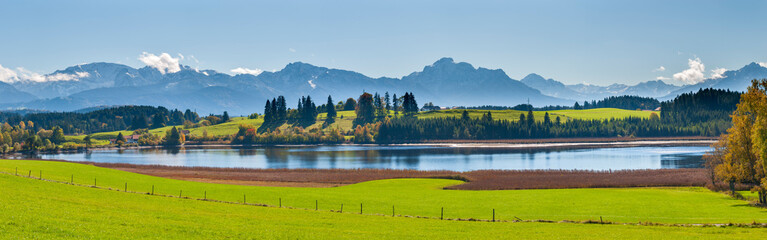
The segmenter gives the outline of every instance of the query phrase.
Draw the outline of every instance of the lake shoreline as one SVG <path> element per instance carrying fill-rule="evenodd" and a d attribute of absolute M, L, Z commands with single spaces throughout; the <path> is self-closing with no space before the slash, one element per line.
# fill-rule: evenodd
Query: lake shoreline
<path fill-rule="evenodd" d="M 541 139 L 504 139 L 482 140 L 436 140 L 402 143 L 361 144 L 355 143 L 329 144 L 224 144 L 220 143 L 212 144 L 187 144 L 176 146 L 130 146 L 116 147 L 112 146 L 91 148 L 90 150 L 111 150 L 181 148 L 232 148 L 236 149 L 245 148 L 268 147 L 301 147 L 324 146 L 419 146 L 450 147 L 459 148 L 463 147 L 482 148 L 505 148 L 528 149 L 540 149 L 544 148 L 559 149 L 617 148 L 645 146 L 649 147 L 654 146 L 709 146 L 718 140 L 718 138 L 706 137 L 658 137 L 636 138 L 620 137 L 622 138 L 563 138 Z M 59 153 L 78 153 L 85 152 L 81 149 L 76 150 L 60 150 Z"/>

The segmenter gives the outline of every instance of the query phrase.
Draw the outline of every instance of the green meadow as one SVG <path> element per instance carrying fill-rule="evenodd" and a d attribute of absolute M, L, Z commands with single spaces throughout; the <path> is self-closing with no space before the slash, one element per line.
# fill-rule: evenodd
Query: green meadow
<path fill-rule="evenodd" d="M 43 161 L 15 160 L 1 160 L 0 171 L 15 174 L 17 170 L 20 175 L 31 175 L 35 177 L 42 173 L 42 178 L 68 182 L 73 179 L 76 184 L 93 185 L 95 180 L 98 186 L 123 190 L 126 183 L 128 191 L 147 193 L 152 191 L 156 194 L 212 199 L 233 202 L 242 202 L 284 206 L 315 210 L 315 202 L 320 211 L 340 211 L 342 203 L 346 212 L 359 212 L 360 203 L 364 214 L 391 215 L 394 206 L 395 214 L 439 218 L 443 207 L 445 218 L 480 219 L 491 219 L 494 208 L 498 220 L 545 220 L 558 221 L 565 220 L 582 221 L 602 218 L 606 221 L 626 223 L 648 222 L 661 223 L 738 223 L 767 222 L 767 210 L 750 206 L 748 202 L 734 199 L 722 194 L 697 187 L 557 189 L 485 191 L 442 190 L 444 187 L 463 183 L 457 180 L 435 179 L 395 179 L 374 181 L 332 188 L 303 188 L 250 186 L 215 184 L 167 179 L 74 163 Z"/>
<path fill-rule="evenodd" d="M 655 111 L 646 111 L 628 110 L 612 108 L 596 108 L 598 109 L 573 110 L 533 111 L 534 118 L 538 121 L 543 121 L 545 114 L 548 113 L 553 122 L 558 116 L 562 122 L 573 119 L 598 120 L 604 120 L 613 118 L 620 119 L 629 117 L 648 118 L 652 112 L 659 113 Z M 492 113 L 493 118 L 497 120 L 504 120 L 517 121 L 521 113 L 527 115 L 527 111 L 509 110 L 471 110 L 466 110 L 471 118 L 480 118 L 488 112 Z M 418 118 L 440 118 L 451 117 L 460 118 L 464 110 L 460 109 L 453 109 L 449 110 L 444 110 L 424 112 L 418 114 Z"/>
<path fill-rule="evenodd" d="M 767 230 L 758 228 L 645 226 L 551 223 L 474 222 L 364 215 L 349 213 L 251 206 L 126 193 L 43 181 L 0 173 L 0 185 L 4 194 L 0 201 L 0 238 L 7 239 L 246 239 L 481 239 L 666 239 L 757 239 L 765 235 Z"/>
<path fill-rule="evenodd" d="M 572 110 L 534 111 L 534 116 L 537 121 L 542 121 L 546 112 L 548 112 L 553 122 L 558 115 L 563 122 L 574 119 L 605 120 L 614 118 L 619 119 L 629 117 L 633 117 L 648 118 L 653 111 L 645 111 L 627 110 L 611 108 L 597 108 L 599 109 Z M 263 122 L 263 118 L 253 119 L 249 119 L 246 117 L 233 117 L 231 121 L 220 124 L 187 129 L 190 133 L 201 137 L 206 130 L 210 136 L 220 136 L 236 134 L 240 125 L 252 125 L 258 128 Z M 355 111 L 338 111 L 336 121 L 328 127 L 323 128 L 323 124 L 326 118 L 326 113 L 319 113 L 317 123 L 305 128 L 310 129 L 320 128 L 326 131 L 333 128 L 340 128 L 344 133 L 353 129 L 353 122 L 356 117 Z M 466 110 L 471 118 L 481 118 L 484 113 L 491 112 L 494 119 L 499 120 L 504 120 L 517 121 L 520 114 L 528 114 L 524 111 L 510 110 Z M 438 118 L 453 117 L 460 118 L 464 110 L 456 109 L 444 110 L 422 112 L 417 114 L 417 118 Z M 96 133 L 92 134 L 93 138 L 100 141 L 95 142 L 96 145 L 108 144 L 108 139 L 115 138 L 119 132 L 125 135 L 131 134 L 132 131 L 120 131 Z M 149 130 L 150 133 L 164 135 L 172 126 Z M 84 135 L 77 136 L 67 136 L 67 140 L 81 143 Z M 290 125 L 286 124 L 280 128 L 285 129 Z M 182 126 L 175 126 L 178 128 L 185 128 Z M 389 114 L 393 116 L 393 112 Z"/>

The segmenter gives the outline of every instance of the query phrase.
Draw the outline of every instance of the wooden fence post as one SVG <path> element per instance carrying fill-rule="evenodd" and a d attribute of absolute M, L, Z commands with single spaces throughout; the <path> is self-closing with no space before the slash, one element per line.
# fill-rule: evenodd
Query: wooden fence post
<path fill-rule="evenodd" d="M 393 204 L 392 209 L 392 217 L 396 216 L 395 215 L 395 207 Z"/>
<path fill-rule="evenodd" d="M 281 202 L 281 198 L 279 198 L 279 205 L 280 209 L 282 206 Z"/>
<path fill-rule="evenodd" d="M 443 220 L 444 214 L 444 207 L 441 208 L 441 213 L 440 220 Z"/>
<path fill-rule="evenodd" d="M 315 211 L 319 210 L 318 209 L 318 200 L 315 200 Z"/>
<path fill-rule="evenodd" d="M 155 187 L 153 184 L 152 187 L 151 195 L 154 195 L 154 191 Z"/>
<path fill-rule="evenodd" d="M 207 200 L 207 191 L 204 191 L 204 200 Z"/>
<path fill-rule="evenodd" d="M 74 185 L 73 184 L 73 173 L 71 176 L 70 184 Z"/>
<path fill-rule="evenodd" d="M 343 204 L 341 204 L 340 213 L 343 213 Z"/>
<path fill-rule="evenodd" d="M 363 205 L 364 204 L 360 203 L 360 214 L 363 214 Z"/>
<path fill-rule="evenodd" d="M 31 170 L 29 170 L 28 177 L 31 177 Z"/>
<path fill-rule="evenodd" d="M 180 190 L 179 194 L 179 198 L 181 198 L 182 194 L 182 190 Z"/>
<path fill-rule="evenodd" d="M 492 216 L 492 222 L 495 222 L 495 209 L 493 209 Z"/>
<path fill-rule="evenodd" d="M 94 178 L 94 187 L 98 186 L 97 185 L 97 183 L 96 185 L 97 181 L 95 177 Z"/>
<path fill-rule="evenodd" d="M 243 194 L 243 204 L 246 204 L 246 196 L 247 195 Z"/>
<path fill-rule="evenodd" d="M 42 180 L 42 172 L 40 169 L 39 174 L 39 179 Z"/>
<path fill-rule="evenodd" d="M 15 174 L 16 175 L 18 176 L 18 167 L 16 167 Z"/>

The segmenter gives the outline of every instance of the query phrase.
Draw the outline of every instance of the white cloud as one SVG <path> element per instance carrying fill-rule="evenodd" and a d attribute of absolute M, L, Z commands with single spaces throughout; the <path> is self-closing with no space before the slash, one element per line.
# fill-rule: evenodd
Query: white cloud
<path fill-rule="evenodd" d="M 758 64 L 763 67 L 767 68 L 767 62 L 759 62 Z"/>
<path fill-rule="evenodd" d="M 310 83 L 311 88 L 315 89 L 316 88 L 316 84 L 313 83 L 313 78 L 312 80 L 308 80 L 309 85 Z"/>
<path fill-rule="evenodd" d="M 238 74 L 248 74 L 256 76 L 264 72 L 263 70 L 259 69 L 251 69 L 240 67 L 230 70 L 232 72 Z"/>
<path fill-rule="evenodd" d="M 297 51 L 295 49 L 291 48 L 287 49 L 291 52 L 295 53 Z"/>
<path fill-rule="evenodd" d="M 657 78 L 656 76 L 656 80 L 670 80 L 671 78 L 666 77 L 662 76 L 658 76 Z"/>
<path fill-rule="evenodd" d="M 148 66 L 152 67 L 164 74 L 167 73 L 173 73 L 177 72 L 181 70 L 180 61 L 184 59 L 183 55 L 179 54 L 179 58 L 173 58 L 169 53 L 163 53 L 158 56 L 144 51 L 138 59 Z"/>
<path fill-rule="evenodd" d="M 653 72 L 662 72 L 666 70 L 667 69 L 663 66 L 662 66 L 658 67 L 659 68 L 653 70 Z"/>
<path fill-rule="evenodd" d="M 82 78 L 86 78 L 91 75 L 87 72 L 75 72 L 74 74 L 62 73 L 58 73 L 54 74 L 44 75 L 30 71 L 26 69 L 19 67 L 14 70 L 0 66 L 0 81 L 10 83 L 21 81 L 45 82 L 56 81 L 76 81 Z"/>
<path fill-rule="evenodd" d="M 711 70 L 711 77 L 709 78 L 716 79 L 723 78 L 725 77 L 724 74 L 727 70 L 728 69 L 722 68 L 716 68 L 718 69 Z"/>
<path fill-rule="evenodd" d="M 673 75 L 673 78 L 678 81 L 680 81 L 686 84 L 696 84 L 701 82 L 705 80 L 704 71 L 705 73 L 705 66 L 698 57 L 694 59 L 688 59 L 688 64 L 689 68 Z"/>

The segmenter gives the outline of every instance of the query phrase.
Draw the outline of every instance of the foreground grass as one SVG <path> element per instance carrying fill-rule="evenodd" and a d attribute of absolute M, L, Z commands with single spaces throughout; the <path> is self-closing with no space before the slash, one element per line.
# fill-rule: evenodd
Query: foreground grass
<path fill-rule="evenodd" d="M 725 227 L 678 227 L 548 223 L 516 223 L 466 222 L 363 215 L 347 213 L 343 214 L 318 211 L 248 206 L 134 194 L 55 183 L 8 175 L 0 173 L 0 186 L 5 194 L 0 200 L 0 238 L 11 239 L 59 239 L 64 238 L 123 239 L 289 239 L 346 239 L 350 238 L 379 239 L 465 239 L 514 238 L 531 239 L 711 239 L 757 239 L 767 233 L 766 229 Z"/>
<path fill-rule="evenodd" d="M 202 183 L 167 179 L 74 163 L 18 160 L 0 160 L 0 171 L 14 173 L 17 167 L 21 174 L 37 175 L 42 171 L 43 178 L 69 182 L 73 174 L 75 183 L 92 185 L 95 177 L 99 186 L 123 189 L 127 181 L 129 191 L 150 192 L 154 184 L 156 194 L 179 195 L 201 198 L 205 195 L 211 199 L 235 202 L 242 202 L 245 197 L 248 203 L 278 205 L 281 198 L 282 205 L 307 209 L 315 209 L 315 199 L 320 210 L 339 210 L 343 203 L 347 212 L 358 212 L 362 202 L 364 213 L 390 215 L 394 205 L 396 214 L 439 217 L 441 208 L 445 209 L 444 218 L 461 218 L 490 219 L 495 208 L 497 219 L 508 220 L 519 219 L 570 220 L 581 221 L 603 218 L 607 221 L 620 222 L 697 223 L 736 223 L 767 222 L 767 210 L 751 207 L 747 202 L 729 198 L 725 195 L 696 187 L 662 188 L 580 189 L 515 190 L 493 191 L 475 191 L 441 190 L 445 187 L 462 183 L 456 180 L 436 179 L 398 179 L 374 181 L 333 188 L 299 188 L 246 186 Z"/>

